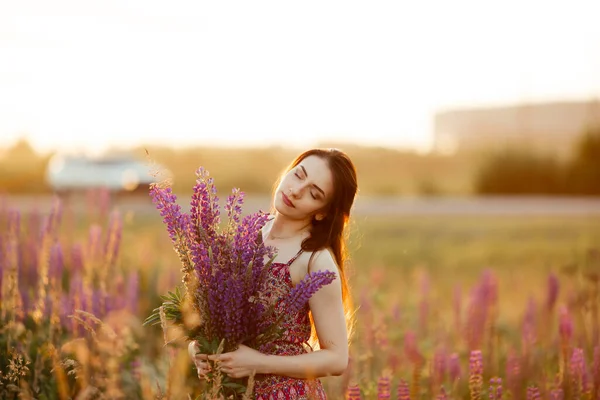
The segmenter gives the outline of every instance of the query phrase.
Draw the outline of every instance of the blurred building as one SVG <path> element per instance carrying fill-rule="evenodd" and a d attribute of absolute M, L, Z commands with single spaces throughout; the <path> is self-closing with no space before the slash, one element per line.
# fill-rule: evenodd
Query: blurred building
<path fill-rule="evenodd" d="M 448 153 L 485 150 L 508 146 L 512 146 L 550 152 L 561 156 L 568 155 L 579 137 L 591 126 L 600 126 L 600 101 L 560 102 L 524 104 L 502 107 L 448 110 L 434 115 L 434 147 L 436 151 Z"/>
<path fill-rule="evenodd" d="M 56 155 L 49 161 L 46 176 L 49 186 L 56 192 L 64 194 L 87 191 L 91 189 L 105 189 L 113 193 L 123 194 L 127 193 L 131 194 L 142 193 L 147 196 L 149 185 L 157 180 L 150 166 L 137 160 L 124 156 L 104 158 L 90 158 L 82 156 L 68 156 Z"/>

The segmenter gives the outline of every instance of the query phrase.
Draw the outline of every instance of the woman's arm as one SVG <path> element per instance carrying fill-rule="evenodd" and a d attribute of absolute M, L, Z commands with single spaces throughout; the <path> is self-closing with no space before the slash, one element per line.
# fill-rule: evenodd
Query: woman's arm
<path fill-rule="evenodd" d="M 348 341 L 341 289 L 341 283 L 338 269 L 331 253 L 325 250 L 314 256 L 310 271 L 333 271 L 337 277 L 329 284 L 324 286 L 311 296 L 309 303 L 319 341 L 320 349 L 313 352 L 295 356 L 266 355 L 244 346 L 233 352 L 223 354 L 219 356 L 209 356 L 209 359 L 220 360 L 223 371 L 229 375 L 236 378 L 250 375 L 253 370 L 257 373 L 283 375 L 295 378 L 306 379 L 328 376 L 340 376 L 345 370 L 348 363 Z"/>

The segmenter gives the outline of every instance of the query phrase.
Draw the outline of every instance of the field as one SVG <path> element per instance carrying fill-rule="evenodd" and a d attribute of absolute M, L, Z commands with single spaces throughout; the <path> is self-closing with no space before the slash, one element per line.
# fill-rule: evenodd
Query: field
<path fill-rule="evenodd" d="M 570 208 L 547 208 L 541 213 L 533 206 L 513 212 L 493 212 L 494 208 L 464 208 L 462 213 L 436 208 L 437 212 L 381 212 L 381 204 L 370 207 L 364 201 L 350 228 L 350 276 L 356 310 L 356 329 L 352 344 L 350 366 L 344 376 L 322 379 L 332 400 L 359 395 L 364 399 L 386 398 L 519 399 L 597 399 L 600 385 L 600 332 L 599 328 L 600 214 L 593 202 L 587 212 L 567 212 Z M 142 327 L 142 322 L 160 302 L 159 295 L 175 288 L 180 279 L 180 266 L 158 213 L 145 203 L 121 202 L 118 207 L 96 194 L 84 202 L 53 208 L 46 198 L 38 202 L 7 198 L 0 212 L 1 298 L 0 397 L 10 399 L 185 398 L 198 396 L 198 384 L 182 340 L 175 340 L 176 331 L 164 334 L 160 327 Z"/>

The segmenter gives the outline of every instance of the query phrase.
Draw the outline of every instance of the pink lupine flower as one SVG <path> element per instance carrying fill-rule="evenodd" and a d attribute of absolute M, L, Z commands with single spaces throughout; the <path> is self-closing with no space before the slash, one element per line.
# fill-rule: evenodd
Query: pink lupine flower
<path fill-rule="evenodd" d="M 460 361 L 459 357 L 457 353 L 452 353 L 454 354 L 451 354 L 448 360 L 448 371 L 450 379 L 453 383 L 460 379 L 462 371 L 461 370 Z"/>
<path fill-rule="evenodd" d="M 492 400 L 501 400 L 503 395 L 502 390 L 502 380 L 500 377 L 490 378 L 489 399 Z"/>
<path fill-rule="evenodd" d="M 506 366 L 506 378 L 508 390 L 514 394 L 518 392 L 521 383 L 521 379 L 522 371 L 521 360 L 520 358 L 513 349 L 510 349 L 507 357 Z"/>
<path fill-rule="evenodd" d="M 397 400 L 410 400 L 410 391 L 408 383 L 405 380 L 401 379 L 398 385 L 397 392 Z"/>
<path fill-rule="evenodd" d="M 360 389 L 358 385 L 350 385 L 347 390 L 346 395 L 346 400 L 361 400 L 361 394 Z"/>
<path fill-rule="evenodd" d="M 527 400 L 541 400 L 541 395 L 539 390 L 540 389 L 534 386 L 531 386 L 527 388 Z"/>
<path fill-rule="evenodd" d="M 469 383 L 470 395 L 472 400 L 479 400 L 482 398 L 483 382 L 483 359 L 482 354 L 480 350 L 472 350 L 470 354 L 469 371 Z"/>
<path fill-rule="evenodd" d="M 592 399 L 596 399 L 600 398 L 600 346 L 596 346 L 594 349 L 592 369 L 591 374 L 591 378 L 593 382 L 592 385 L 593 386 L 592 391 Z"/>
<path fill-rule="evenodd" d="M 389 377 L 385 376 L 381 376 L 378 380 L 377 385 L 377 399 L 379 400 L 386 399 L 390 399 L 391 394 L 390 389 L 390 381 Z"/>
<path fill-rule="evenodd" d="M 569 372 L 571 388 L 571 395 L 575 398 L 580 398 L 578 397 L 582 392 L 582 380 L 585 370 L 585 361 L 584 356 L 583 349 L 579 348 L 574 348 L 572 355 L 569 362 Z"/>

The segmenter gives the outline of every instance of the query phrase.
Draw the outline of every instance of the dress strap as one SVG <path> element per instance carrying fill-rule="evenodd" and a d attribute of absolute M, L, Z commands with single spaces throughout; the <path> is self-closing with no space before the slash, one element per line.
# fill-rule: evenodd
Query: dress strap
<path fill-rule="evenodd" d="M 286 265 L 289 266 L 302 254 L 304 250 L 301 248 L 287 263 Z"/>

